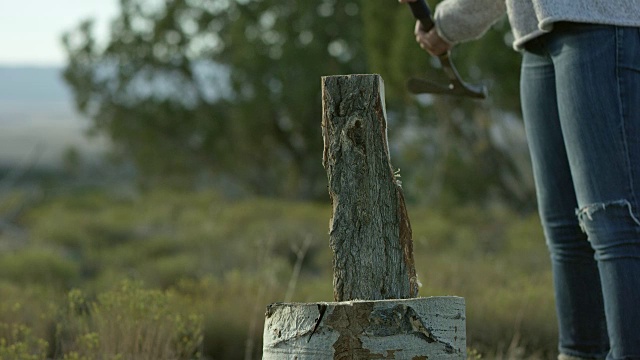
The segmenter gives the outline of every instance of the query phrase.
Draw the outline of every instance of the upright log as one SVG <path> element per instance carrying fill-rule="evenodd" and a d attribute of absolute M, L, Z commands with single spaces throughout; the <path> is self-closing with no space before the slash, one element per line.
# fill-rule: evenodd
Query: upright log
<path fill-rule="evenodd" d="M 323 163 L 327 173 L 333 213 L 330 223 L 330 245 L 333 251 L 334 287 L 334 297 L 336 301 L 363 299 L 370 300 L 411 298 L 417 296 L 418 287 L 413 257 L 411 229 L 400 184 L 391 165 L 389 156 L 383 80 L 379 75 L 323 76 L 322 83 L 323 115 L 322 120 L 324 147 Z"/>
<path fill-rule="evenodd" d="M 267 308 L 263 338 L 263 360 L 386 359 L 417 359 L 466 360 L 465 299 L 458 297 L 440 297 L 416 298 L 418 289 L 413 257 L 411 230 L 400 185 L 389 159 L 383 81 L 378 75 L 327 76 L 322 79 L 324 158 L 333 210 L 330 226 L 330 245 L 333 251 L 334 283 L 334 297 L 337 302 L 301 303 L 275 303 Z"/>

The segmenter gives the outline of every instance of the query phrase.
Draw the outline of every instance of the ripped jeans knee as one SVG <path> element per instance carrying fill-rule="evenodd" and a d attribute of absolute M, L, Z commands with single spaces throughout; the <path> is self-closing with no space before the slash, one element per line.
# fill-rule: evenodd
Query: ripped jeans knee
<path fill-rule="evenodd" d="M 626 199 L 608 202 L 596 203 L 585 206 L 577 210 L 576 213 L 582 230 L 588 235 L 588 239 L 596 253 L 596 259 L 600 261 L 617 259 L 622 258 L 640 258 L 640 221 L 634 211 L 632 204 Z"/>

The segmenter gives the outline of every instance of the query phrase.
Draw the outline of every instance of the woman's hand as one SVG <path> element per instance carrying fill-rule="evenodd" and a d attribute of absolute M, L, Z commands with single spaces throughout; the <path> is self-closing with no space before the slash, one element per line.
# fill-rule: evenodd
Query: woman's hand
<path fill-rule="evenodd" d="M 441 38 L 437 32 L 436 28 L 434 27 L 428 31 L 424 29 L 419 21 L 417 21 L 414 29 L 414 33 L 416 37 L 416 41 L 420 46 L 423 49 L 432 55 L 439 56 L 445 53 L 451 49 L 452 45 L 445 40 Z M 397 0 L 401 3 L 415 2 L 417 0 Z"/>

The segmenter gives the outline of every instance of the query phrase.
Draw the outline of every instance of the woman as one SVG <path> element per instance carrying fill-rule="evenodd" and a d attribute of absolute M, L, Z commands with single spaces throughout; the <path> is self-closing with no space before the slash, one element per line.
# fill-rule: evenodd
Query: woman
<path fill-rule="evenodd" d="M 505 0 L 443 0 L 434 13 L 435 28 L 426 32 L 416 23 L 415 34 L 419 45 L 434 56 L 444 53 L 457 43 L 479 37 L 507 11 L 515 40 L 513 46 L 523 54 L 521 73 L 521 103 L 532 161 L 540 215 L 551 256 L 559 330 L 560 360 L 587 359 L 627 360 L 640 358 L 640 0 Z M 403 3 L 416 0 L 398 0 Z"/>

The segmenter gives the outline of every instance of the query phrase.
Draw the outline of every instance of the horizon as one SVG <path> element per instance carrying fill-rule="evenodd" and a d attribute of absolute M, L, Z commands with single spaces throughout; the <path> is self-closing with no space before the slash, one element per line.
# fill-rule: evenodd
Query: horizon
<path fill-rule="evenodd" d="M 6 63 L 0 62 L 0 68 L 9 69 L 32 69 L 36 70 L 41 69 L 60 69 L 64 68 L 67 64 L 47 63 Z"/>
<path fill-rule="evenodd" d="M 34 166 L 38 168 L 61 168 L 65 152 L 71 148 L 78 150 L 85 159 L 92 161 L 99 158 L 108 147 L 105 137 L 91 138 L 85 136 L 87 128 L 91 126 L 90 121 L 77 112 L 72 94 L 61 75 L 63 66 L 47 65 L 33 66 L 26 64 L 10 66 L 0 63 L 0 167 L 4 168 L 21 167 L 36 157 L 38 161 Z"/>

